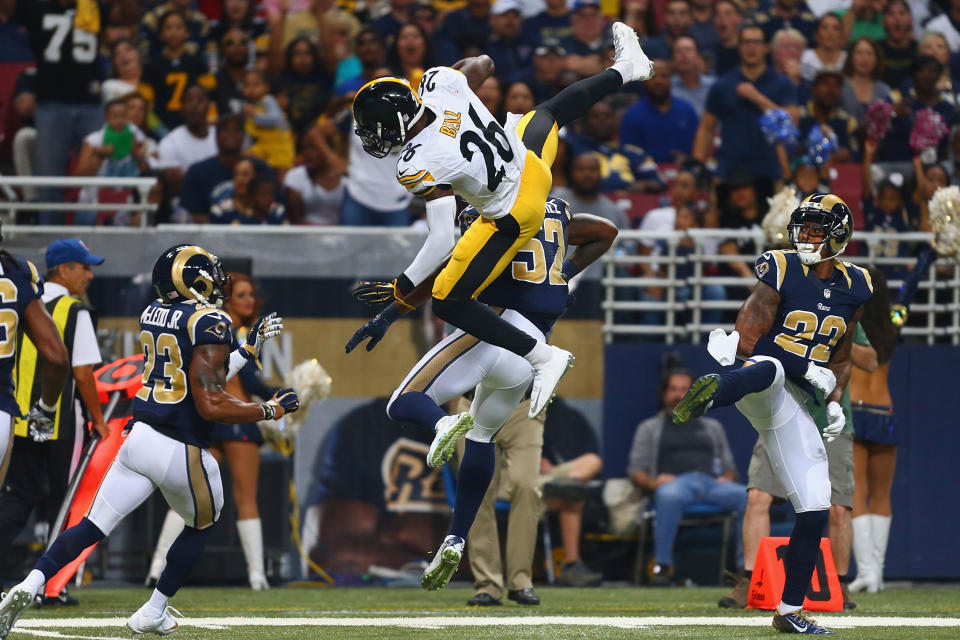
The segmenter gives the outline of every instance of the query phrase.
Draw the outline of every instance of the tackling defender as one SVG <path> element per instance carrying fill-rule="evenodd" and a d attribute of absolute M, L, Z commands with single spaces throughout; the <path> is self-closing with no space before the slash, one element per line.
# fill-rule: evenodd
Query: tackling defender
<path fill-rule="evenodd" d="M 782 598 L 773 618 L 773 628 L 786 633 L 831 634 L 830 630 L 818 625 L 801 609 L 817 558 L 821 535 L 828 518 L 831 495 L 827 458 L 823 442 L 804 402 L 806 393 L 818 388 L 826 397 L 829 424 L 822 433 L 829 442 L 841 432 L 845 422 L 840 402 L 850 377 L 852 337 L 864 303 L 872 294 L 872 283 L 866 270 L 838 259 L 852 235 L 852 216 L 846 204 L 834 194 L 814 194 L 805 198 L 791 216 L 787 231 L 794 251 L 768 251 L 759 257 L 754 269 L 759 282 L 739 311 L 734 332 L 728 337 L 720 328 L 711 333 L 708 351 L 723 365 L 733 364 L 736 356 L 747 360 L 742 368 L 718 375 L 713 373 L 699 378 L 674 410 L 673 421 L 681 424 L 715 406 L 735 404 L 758 432 L 797 515 L 784 562 L 786 578 Z"/>
<path fill-rule="evenodd" d="M 134 413 L 124 443 L 103 480 L 86 518 L 60 534 L 27 577 L 0 600 L 0 640 L 4 639 L 47 581 L 85 549 L 106 537 L 114 527 L 159 488 L 167 502 L 188 523 L 167 553 L 167 564 L 149 601 L 129 618 L 126 625 L 134 632 L 168 635 L 178 627 L 167 605 L 201 555 L 207 538 L 224 502 L 219 467 L 208 450 L 213 422 L 249 422 L 278 418 L 299 408 L 299 400 L 291 389 L 281 389 L 270 401 L 261 404 L 241 402 L 224 391 L 224 383 L 248 361 L 257 358 L 264 342 L 280 333 L 283 321 L 273 316 L 261 318 L 252 329 L 247 343 L 231 353 L 230 317 L 219 309 L 226 279 L 218 258 L 198 246 L 182 245 L 165 251 L 153 268 L 153 283 L 158 297 L 140 315 L 140 339 L 145 358 L 143 385 L 134 400 Z"/>
<path fill-rule="evenodd" d="M 466 433 L 466 445 L 460 469 L 450 530 L 422 576 L 421 583 L 426 590 L 444 589 L 460 563 L 466 538 L 493 475 L 495 464 L 494 437 L 523 397 L 531 382 L 530 366 L 521 356 L 481 341 L 459 329 L 438 344 L 417 363 L 392 396 L 386 412 L 394 421 L 414 423 L 436 431 L 426 462 L 431 467 L 441 466 L 449 459 L 459 438 Z M 536 235 L 520 248 L 509 270 L 503 272 L 479 297 L 480 302 L 490 306 L 504 321 L 542 341 L 568 305 L 568 281 L 607 251 L 617 236 L 617 228 L 605 219 L 587 214 L 571 214 L 567 202 L 555 197 L 546 201 L 544 222 Z M 367 350 L 372 349 L 390 327 L 386 309 L 356 332 L 346 347 L 349 352 L 368 337 Z M 438 406 L 475 388 L 470 412 L 449 416 Z M 471 206 L 459 215 L 463 229 L 478 215 Z M 393 315 L 405 312 L 400 304 L 395 301 Z M 567 245 L 577 245 L 577 250 L 567 258 Z"/>
<path fill-rule="evenodd" d="M 537 234 L 544 220 L 544 208 L 552 183 L 551 167 L 557 153 L 558 129 L 585 114 L 592 105 L 627 82 L 649 79 L 653 74 L 652 64 L 642 50 L 635 31 L 618 21 L 612 27 L 616 55 L 612 68 L 574 84 L 524 116 L 511 114 L 502 129 L 474 92 L 493 73 L 493 63 L 487 55 L 463 60 L 450 67 L 434 67 L 424 72 L 418 91 L 399 78 L 380 78 L 365 84 L 356 95 L 353 106 L 357 132 L 367 153 L 382 158 L 392 151 L 400 150 L 397 178 L 412 194 L 426 198 L 429 235 L 412 264 L 392 282 L 370 283 L 381 290 L 382 300 L 403 300 L 426 281 L 453 251 L 449 261 L 432 285 L 433 311 L 439 317 L 481 341 L 500 347 L 527 359 L 534 371 L 530 416 L 535 417 L 547 406 L 559 381 L 574 360 L 571 353 L 549 345 L 503 319 L 474 299 L 502 273 L 521 247 Z M 456 215 L 455 193 L 467 201 L 480 216 L 458 242 L 450 222 Z"/>

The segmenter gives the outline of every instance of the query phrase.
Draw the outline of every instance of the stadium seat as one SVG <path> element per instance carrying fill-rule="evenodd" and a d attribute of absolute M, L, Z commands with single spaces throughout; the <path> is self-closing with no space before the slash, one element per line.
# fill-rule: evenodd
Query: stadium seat
<path fill-rule="evenodd" d="M 731 529 L 736 517 L 735 513 L 707 503 L 693 503 L 684 510 L 683 517 L 680 523 L 679 528 L 719 524 L 722 528 L 721 545 L 718 572 L 718 583 L 722 584 Z M 645 576 L 648 560 L 645 548 L 649 530 L 655 526 L 656 509 L 652 498 L 647 509 L 640 514 L 637 554 L 634 570 L 634 582 L 639 585 Z"/>
<path fill-rule="evenodd" d="M 14 63 L 0 63 L 0 159 L 9 160 L 13 137 L 20 124 L 19 119 L 13 107 L 13 95 L 17 78 L 24 69 L 35 65 L 31 62 L 16 62 Z"/>

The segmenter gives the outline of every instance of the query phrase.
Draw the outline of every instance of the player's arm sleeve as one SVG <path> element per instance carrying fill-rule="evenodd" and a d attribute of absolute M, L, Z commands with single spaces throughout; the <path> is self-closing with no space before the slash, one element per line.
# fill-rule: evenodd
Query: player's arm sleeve
<path fill-rule="evenodd" d="M 23 282 L 23 286 L 18 286 L 17 298 L 21 309 L 25 309 L 28 304 L 34 300 L 42 296 L 44 289 L 44 282 L 37 268 L 31 261 L 27 260 L 17 259 L 16 261 L 19 268 L 19 275 Z"/>
<path fill-rule="evenodd" d="M 786 275 L 787 267 L 787 263 L 785 255 L 779 251 L 768 251 L 761 255 L 755 263 L 754 272 L 758 280 L 765 283 L 779 293 L 783 284 Z"/>
<path fill-rule="evenodd" d="M 99 364 L 102 360 L 91 316 L 88 310 L 83 309 L 78 312 L 75 327 L 71 357 L 72 361 L 71 366 L 76 367 Z"/>
<path fill-rule="evenodd" d="M 190 341 L 195 346 L 210 344 L 225 344 L 229 346 L 232 341 L 232 334 L 230 330 L 230 317 L 225 313 L 216 309 L 209 308 L 199 310 L 193 313 L 189 319 L 187 327 Z"/>
<path fill-rule="evenodd" d="M 448 195 L 428 201 L 426 204 L 428 235 L 421 249 L 408 268 L 403 273 L 414 287 L 420 284 L 433 274 L 448 257 L 456 244 L 455 229 L 456 200 L 454 195 Z"/>

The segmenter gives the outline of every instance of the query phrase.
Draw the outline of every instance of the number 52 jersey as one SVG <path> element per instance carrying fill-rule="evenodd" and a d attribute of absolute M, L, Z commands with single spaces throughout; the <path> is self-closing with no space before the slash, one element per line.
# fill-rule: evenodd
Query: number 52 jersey
<path fill-rule="evenodd" d="M 207 448 L 211 445 L 212 423 L 201 416 L 196 408 L 189 384 L 189 370 L 195 348 L 210 344 L 231 344 L 230 317 L 223 311 L 194 301 L 172 304 L 162 304 L 160 300 L 155 300 L 141 313 L 139 341 L 145 358 L 142 387 L 134 398 L 133 419 L 147 424 L 160 433 L 186 444 Z"/>
<path fill-rule="evenodd" d="M 423 73 L 418 92 L 423 104 L 437 117 L 403 146 L 397 168 L 397 180 L 414 195 L 425 196 L 439 185 L 450 185 L 454 192 L 465 200 L 485 218 L 499 218 L 510 212 L 517 198 L 526 152 L 516 133 L 516 125 L 521 116 L 510 114 L 506 128 L 502 128 L 470 88 L 464 74 L 449 67 L 434 67 Z"/>

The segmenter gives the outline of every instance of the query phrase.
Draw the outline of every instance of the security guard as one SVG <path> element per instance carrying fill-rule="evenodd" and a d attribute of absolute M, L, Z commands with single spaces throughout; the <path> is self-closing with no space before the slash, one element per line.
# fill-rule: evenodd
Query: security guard
<path fill-rule="evenodd" d="M 8 550 L 25 525 L 32 511 L 37 508 L 37 521 L 50 523 L 55 519 L 65 495 L 69 480 L 78 463 L 87 432 L 85 426 L 88 419 L 92 422 L 93 430 L 104 438 L 109 430 L 104 423 L 92 369 L 101 362 L 91 311 L 81 300 L 93 278 L 91 266 L 103 263 L 103 257 L 92 254 L 80 239 L 63 239 L 51 243 L 46 252 L 47 270 L 42 300 L 67 348 L 72 369 L 67 376 L 55 411 L 51 433 L 30 432 L 26 418 L 16 418 L 14 453 L 4 485 L 0 489 L 0 549 Z M 36 346 L 22 332 L 18 338 L 17 363 L 14 372 L 17 402 L 24 417 L 40 396 L 40 360 Z M 64 593 L 60 601 L 67 601 Z"/>

